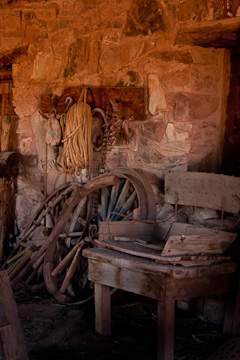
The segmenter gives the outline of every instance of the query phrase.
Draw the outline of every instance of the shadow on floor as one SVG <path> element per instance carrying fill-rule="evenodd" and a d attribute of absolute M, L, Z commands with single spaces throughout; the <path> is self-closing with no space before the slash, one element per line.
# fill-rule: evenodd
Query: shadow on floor
<path fill-rule="evenodd" d="M 133 294 L 123 293 L 112 301 L 112 334 L 109 338 L 101 336 L 94 329 L 94 305 L 93 301 L 83 306 L 68 306 L 55 302 L 44 289 L 35 293 L 29 292 L 23 285 L 19 285 L 18 289 L 13 292 L 18 306 L 19 316 L 23 326 L 30 360 L 89 360 L 93 359 L 102 360 L 128 360 L 132 359 L 147 360 L 155 360 L 157 356 L 157 324 L 156 301 Z M 204 360 L 228 337 L 221 335 L 221 326 L 208 324 L 196 319 L 188 314 L 176 309 L 175 332 L 175 360 Z"/>

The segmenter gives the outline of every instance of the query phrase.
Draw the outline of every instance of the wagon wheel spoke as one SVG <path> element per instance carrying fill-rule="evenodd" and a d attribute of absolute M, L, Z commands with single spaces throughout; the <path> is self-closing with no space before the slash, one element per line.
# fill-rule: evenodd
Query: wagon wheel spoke
<path fill-rule="evenodd" d="M 60 261 L 58 265 L 51 271 L 51 276 L 56 277 L 58 275 L 65 269 L 68 264 L 73 258 L 78 250 L 80 244 L 78 242 L 65 257 L 61 260 Z"/>
<path fill-rule="evenodd" d="M 96 232 L 92 232 L 92 229 L 98 228 L 100 222 L 110 219 L 112 221 L 125 221 L 134 214 L 136 218 L 143 219 L 147 219 L 147 199 L 146 194 L 142 191 L 139 180 L 132 179 L 126 175 L 109 173 L 100 176 L 87 183 L 81 190 L 79 202 L 69 220 L 67 231 L 70 235 L 68 241 L 64 240 L 64 234 L 60 234 L 56 240 L 47 249 L 44 264 L 44 278 L 46 286 L 55 299 L 61 302 L 82 303 L 89 300 L 93 295 L 93 284 L 88 281 L 87 276 L 87 270 L 88 266 L 87 259 L 82 257 L 82 248 L 88 246 L 92 246 L 86 240 L 90 235 L 97 236 Z M 82 231 L 82 235 L 76 238 L 77 244 L 75 243 L 73 234 L 78 231 Z"/>
<path fill-rule="evenodd" d="M 65 184 L 52 193 L 40 206 L 38 210 L 34 213 L 24 232 L 20 236 L 20 238 L 17 244 L 5 263 L 4 263 L 3 268 L 8 271 L 12 284 L 15 284 L 15 280 L 31 260 L 34 252 L 42 246 L 46 240 L 57 220 L 57 216 L 63 209 L 67 200 L 73 191 L 76 184 L 72 183 L 73 184 Z M 44 287 L 43 270 L 44 253 L 42 255 L 31 267 L 21 279 L 31 289 L 36 289 Z"/>
<path fill-rule="evenodd" d="M 63 293 L 65 292 L 70 283 L 79 264 L 82 257 L 82 255 L 81 251 L 82 251 L 81 247 L 78 247 L 70 266 L 66 273 L 66 275 L 63 281 L 59 291 Z"/>

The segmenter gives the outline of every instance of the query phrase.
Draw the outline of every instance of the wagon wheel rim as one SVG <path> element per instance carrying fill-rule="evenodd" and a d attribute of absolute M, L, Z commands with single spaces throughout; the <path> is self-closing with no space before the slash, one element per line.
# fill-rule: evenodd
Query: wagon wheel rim
<path fill-rule="evenodd" d="M 138 178 L 133 176 L 131 178 L 123 174 L 111 172 L 106 174 L 101 175 L 84 185 L 80 193 L 81 201 L 85 197 L 95 193 L 100 190 L 101 194 L 99 194 L 100 204 L 98 204 L 101 214 L 97 213 L 101 221 L 108 219 L 112 221 L 124 221 L 129 214 L 137 219 L 147 219 L 147 199 L 146 194 L 142 189 L 141 184 Z M 66 258 L 63 258 L 58 264 L 57 261 L 54 257 L 59 240 L 55 238 L 55 241 L 47 248 L 43 268 L 45 284 L 48 290 L 54 297 L 57 300 L 64 303 L 69 302 L 77 304 L 85 302 L 86 299 L 73 299 L 68 292 L 68 287 L 65 280 L 68 275 L 62 279 L 60 272 L 58 274 L 58 268 L 61 268 L 61 261 L 64 263 Z M 75 250 L 72 249 L 71 260 L 68 252 L 69 261 L 66 267 L 69 266 L 69 269 L 76 267 L 75 272 L 77 269 L 77 261 L 82 261 L 82 251 L 84 247 L 89 246 L 84 240 L 83 236 L 76 245 Z M 112 176 L 112 181 L 108 182 L 108 186 L 102 186 L 102 182 L 111 178 Z M 134 213 L 133 209 L 138 209 L 136 208 L 141 207 Z M 90 299 L 94 295 L 90 295 L 87 299 Z"/>
<path fill-rule="evenodd" d="M 30 260 L 34 254 L 41 246 L 47 238 L 47 236 L 43 234 L 40 238 L 37 239 L 38 244 L 36 246 L 32 239 L 36 230 L 40 227 L 44 230 L 44 225 L 46 225 L 46 217 L 50 217 L 53 224 L 57 220 L 58 214 L 56 214 L 54 219 L 54 211 L 56 212 L 55 206 L 60 207 L 60 202 L 64 202 L 64 198 L 69 196 L 72 192 L 75 186 L 80 186 L 80 183 L 68 183 L 60 187 L 44 200 L 38 209 L 34 214 L 20 238 L 18 243 L 2 266 L 2 269 L 6 270 L 11 281 L 14 282 L 15 277 L 20 273 Z M 37 290 L 43 288 L 45 285 L 43 275 L 43 261 L 45 253 L 33 264 L 30 270 L 26 273 L 24 278 L 21 279 L 30 290 Z"/>

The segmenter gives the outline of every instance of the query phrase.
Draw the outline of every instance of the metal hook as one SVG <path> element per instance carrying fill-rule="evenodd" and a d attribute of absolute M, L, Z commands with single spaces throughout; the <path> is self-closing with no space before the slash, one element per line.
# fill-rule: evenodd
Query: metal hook
<path fill-rule="evenodd" d="M 65 113 L 67 113 L 70 107 L 70 106 L 73 102 L 74 101 L 72 97 L 68 97 L 65 99 L 65 103 L 67 104 L 66 110 L 65 108 Z"/>

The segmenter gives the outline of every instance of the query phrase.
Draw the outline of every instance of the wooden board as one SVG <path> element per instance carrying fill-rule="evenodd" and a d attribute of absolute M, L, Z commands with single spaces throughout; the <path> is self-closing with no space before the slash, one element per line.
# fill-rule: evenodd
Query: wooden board
<path fill-rule="evenodd" d="M 224 211 L 232 213 L 238 213 L 240 210 L 240 178 L 218 174 L 194 172 L 176 172 L 174 173 L 168 173 L 165 177 L 165 201 L 171 204 L 190 205 L 220 210 L 224 209 Z"/>
<path fill-rule="evenodd" d="M 23 329 L 19 319 L 18 314 L 16 303 L 13 296 L 12 289 L 10 283 L 9 278 L 6 271 L 0 271 L 0 294 L 1 292 L 0 301 L 0 340 L 4 355 L 3 359 L 8 360 L 28 360 L 28 355 L 24 337 Z"/>
<path fill-rule="evenodd" d="M 150 240 L 152 236 L 154 225 L 155 224 L 144 222 L 136 221 L 132 220 L 134 221 L 110 221 L 100 222 L 99 231 L 99 240 L 111 240 L 115 237 L 125 237 L 123 236 L 130 237 L 143 237 L 147 240 Z"/>
<path fill-rule="evenodd" d="M 3 354 L 0 353 L 0 359 L 8 360 L 19 359 L 18 352 L 17 344 L 15 342 L 16 338 L 16 334 L 15 327 L 11 324 L 1 327 L 0 325 L 0 346 L 2 349 Z M 1 355 L 3 355 L 3 357 L 1 357 Z"/>
<path fill-rule="evenodd" d="M 142 271 L 151 274 L 155 272 L 157 273 L 158 277 L 170 277 L 178 279 L 196 278 L 197 277 L 216 276 L 232 273 L 236 271 L 236 263 L 232 261 L 228 262 L 213 264 L 209 266 L 181 267 L 182 266 L 157 263 L 151 259 L 135 256 L 129 255 L 129 254 L 105 248 L 99 248 L 96 247 L 92 248 L 88 248 L 83 250 L 83 256 L 88 258 L 97 260 L 97 261 L 115 265 L 120 268 L 123 267 L 132 269 L 136 271 Z"/>
<path fill-rule="evenodd" d="M 207 227 L 200 225 L 194 225 L 185 223 L 173 222 L 166 237 L 178 235 L 201 235 L 222 234 L 226 234 L 226 232 L 224 231 L 219 231 L 216 229 Z"/>
<path fill-rule="evenodd" d="M 100 108 L 106 111 L 109 100 L 114 100 L 118 102 L 119 106 L 119 115 L 122 119 L 131 120 L 144 120 L 146 116 L 145 105 L 145 98 L 146 100 L 145 92 L 146 92 L 145 88 L 117 87 L 88 87 L 87 98 L 87 102 L 93 110 L 95 108 Z M 57 110 L 60 115 L 65 111 L 66 107 L 65 99 L 69 96 L 73 98 L 75 103 L 77 102 L 82 91 L 83 87 L 66 88 L 61 96 L 57 98 Z M 52 107 L 51 100 L 51 96 L 42 94 L 40 108 L 43 113 L 49 113 Z"/>
<path fill-rule="evenodd" d="M 222 254 L 230 245 L 236 238 L 237 234 L 227 233 L 222 234 L 196 235 L 187 235 L 169 236 L 165 246 L 162 252 L 162 256 L 173 255 L 182 255 L 191 254 L 195 255 L 200 254 Z"/>
<path fill-rule="evenodd" d="M 160 242 L 158 247 L 155 243 L 154 249 L 151 245 L 153 244 L 144 244 L 138 243 L 134 240 L 126 242 L 127 241 L 121 242 L 111 240 L 105 241 L 94 240 L 94 244 L 98 246 L 103 247 L 114 250 L 131 255 L 154 260 L 159 263 L 164 264 L 174 265 L 191 266 L 199 266 L 208 265 L 219 262 L 232 260 L 229 256 L 207 256 L 209 255 L 193 256 L 186 255 L 180 256 L 162 256 L 162 249 L 164 245 Z"/>

